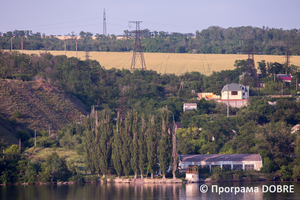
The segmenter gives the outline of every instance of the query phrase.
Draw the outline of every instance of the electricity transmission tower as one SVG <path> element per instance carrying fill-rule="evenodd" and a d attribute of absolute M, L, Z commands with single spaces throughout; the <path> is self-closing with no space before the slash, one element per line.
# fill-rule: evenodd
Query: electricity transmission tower
<path fill-rule="evenodd" d="M 141 42 L 141 38 L 140 23 L 143 21 L 129 21 L 129 23 L 135 23 L 136 25 L 136 30 L 131 32 L 134 33 L 135 37 L 135 42 L 133 55 L 131 65 L 131 70 L 140 69 L 146 69 L 145 59 L 144 58 L 142 46 Z M 141 68 L 136 68 L 136 60 L 139 59 L 140 59 L 141 64 Z"/>
<path fill-rule="evenodd" d="M 107 35 L 106 26 L 106 17 L 105 10 L 104 8 L 103 17 L 103 35 L 106 36 Z"/>
<path fill-rule="evenodd" d="M 130 109 L 128 109 L 126 106 L 127 102 L 128 102 L 126 97 L 125 94 L 125 90 L 122 90 L 122 96 L 120 100 L 120 107 L 115 109 L 116 111 L 117 109 L 120 114 L 120 116 L 123 121 L 125 120 L 126 112 L 129 110 L 132 110 Z"/>
<path fill-rule="evenodd" d="M 246 72 L 244 76 L 245 79 L 244 84 L 247 85 L 249 84 L 249 80 L 250 74 L 253 78 L 253 79 L 255 87 L 259 86 L 258 85 L 257 75 L 257 71 L 255 67 L 254 57 L 254 53 L 262 53 L 260 52 L 254 52 L 253 49 L 253 39 L 247 39 L 248 45 L 248 52 L 247 67 Z M 243 43 L 244 39 L 243 41 L 242 39 L 242 45 Z M 240 52 L 238 53 L 242 53 L 244 52 Z"/>

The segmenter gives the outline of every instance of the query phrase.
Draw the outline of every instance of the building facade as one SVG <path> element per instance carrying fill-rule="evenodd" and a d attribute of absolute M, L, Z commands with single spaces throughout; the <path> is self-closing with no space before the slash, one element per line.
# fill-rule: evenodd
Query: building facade
<path fill-rule="evenodd" d="M 206 166 L 210 168 L 211 171 L 213 168 L 218 166 L 225 169 L 230 170 L 260 170 L 263 165 L 262 164 L 262 159 L 260 155 L 258 154 L 194 154 L 192 155 L 180 155 L 179 158 L 179 165 L 180 169 L 184 171 L 185 170 L 189 168 L 189 166 L 202 166 L 202 167 Z"/>
<path fill-rule="evenodd" d="M 228 104 L 232 107 L 238 107 L 247 106 L 249 97 L 249 86 L 245 86 L 240 84 L 233 83 L 225 85 L 221 91 L 221 99 L 216 101 L 219 103 L 225 103 L 226 105 Z"/>
<path fill-rule="evenodd" d="M 183 108 L 183 112 L 185 112 L 187 110 L 193 110 L 193 109 L 197 110 L 197 104 L 195 103 L 184 103 Z"/>

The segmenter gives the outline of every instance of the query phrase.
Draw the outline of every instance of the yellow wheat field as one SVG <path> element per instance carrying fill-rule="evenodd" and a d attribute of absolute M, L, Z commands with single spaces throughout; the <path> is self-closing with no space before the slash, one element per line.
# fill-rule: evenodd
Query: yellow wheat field
<path fill-rule="evenodd" d="M 247 59 L 249 55 L 233 54 L 188 54 L 166 53 L 144 53 L 145 60 L 147 69 L 156 71 L 161 74 L 166 73 L 173 73 L 177 75 L 182 74 L 186 72 L 197 71 L 202 73 L 206 75 L 210 75 L 213 71 L 230 70 L 235 68 L 234 65 L 235 60 Z M 107 69 L 113 68 L 122 69 L 130 69 L 132 57 L 133 52 L 89 52 L 90 58 L 98 61 L 101 65 Z M 255 55 L 254 58 L 257 67 L 257 62 L 263 60 L 267 62 L 274 62 L 285 63 L 285 56 L 267 55 Z M 300 56 L 291 56 L 290 60 L 291 64 L 295 65 L 300 66 Z M 38 51 L 24 50 L 23 53 L 30 54 L 37 54 L 44 53 L 44 51 Z M 54 55 L 63 55 L 66 53 L 63 51 L 47 51 Z M 67 51 L 66 54 L 69 57 L 76 57 L 76 51 Z M 85 52 L 78 51 L 78 56 L 81 60 L 85 60 Z M 136 68 L 141 68 L 140 63 L 138 60 L 137 63 Z"/>

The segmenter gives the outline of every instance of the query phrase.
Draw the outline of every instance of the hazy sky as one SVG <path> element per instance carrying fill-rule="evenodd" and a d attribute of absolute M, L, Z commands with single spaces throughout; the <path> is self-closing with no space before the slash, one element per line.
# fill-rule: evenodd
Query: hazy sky
<path fill-rule="evenodd" d="M 211 26 L 219 26 L 225 28 L 232 27 L 247 26 L 292 29 L 300 29 L 300 0 L 238 0 L 167 0 L 129 0 L 127 1 L 121 0 L 27 0 L 0 0 L 0 32 L 4 32 L 16 30 L 30 30 L 43 33 L 47 35 L 63 35 L 73 32 L 78 35 L 80 31 L 91 32 L 95 35 L 96 33 L 103 34 L 103 11 L 105 8 L 106 14 L 106 20 L 107 34 L 122 35 L 124 30 L 133 30 L 136 26 L 128 27 L 128 21 L 143 21 L 141 24 L 141 29 L 147 28 L 151 31 L 159 31 L 189 33 L 195 33 L 197 29 L 200 31 Z"/>

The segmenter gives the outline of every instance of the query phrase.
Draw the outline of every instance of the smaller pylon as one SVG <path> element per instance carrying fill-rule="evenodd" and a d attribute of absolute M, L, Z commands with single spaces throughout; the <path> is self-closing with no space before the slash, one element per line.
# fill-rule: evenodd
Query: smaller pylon
<path fill-rule="evenodd" d="M 104 7 L 103 18 L 103 35 L 106 36 L 107 35 L 106 26 L 106 18 L 105 9 Z"/>
<path fill-rule="evenodd" d="M 89 56 L 89 49 L 86 45 L 85 52 L 85 56 L 83 56 L 87 59 L 86 60 L 90 59 L 88 58 L 92 56 Z"/>

